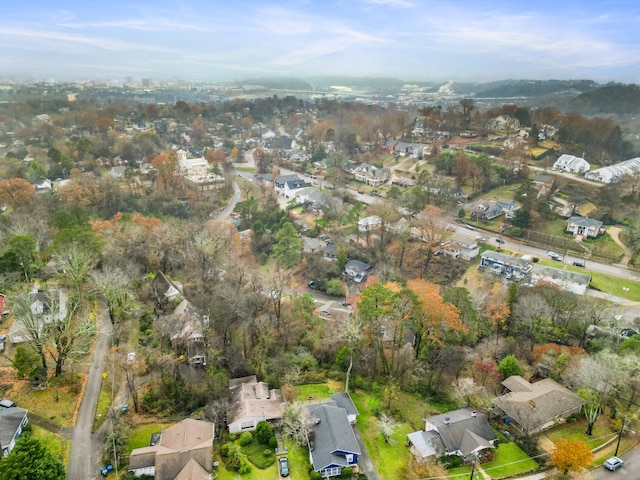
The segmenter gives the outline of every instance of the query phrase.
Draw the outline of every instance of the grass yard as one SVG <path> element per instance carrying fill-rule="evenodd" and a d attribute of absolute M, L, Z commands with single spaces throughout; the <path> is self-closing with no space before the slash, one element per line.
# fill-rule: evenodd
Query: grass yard
<path fill-rule="evenodd" d="M 514 443 L 509 443 L 503 443 L 498 446 L 492 461 L 482 465 L 482 468 L 493 478 L 500 478 L 522 474 L 538 468 L 538 464 L 532 459 L 521 449 Z"/>
<path fill-rule="evenodd" d="M 61 436 L 50 432 L 42 428 L 32 424 L 31 427 L 33 437 L 39 439 L 47 448 L 53 454 L 66 465 L 70 450 L 70 442 Z"/>
<path fill-rule="evenodd" d="M 385 442 L 383 437 L 377 430 L 378 419 L 373 415 L 382 406 L 378 399 L 363 392 L 359 391 L 351 395 L 353 400 L 359 412 L 357 423 L 367 449 L 381 478 L 401 478 L 401 472 L 411 456 L 409 449 L 405 446 L 407 434 L 416 430 L 407 423 L 400 424 L 391 437 L 389 443 Z"/>
<path fill-rule="evenodd" d="M 616 432 L 612 431 L 609 424 L 609 417 L 601 414 L 593 429 L 593 435 L 590 436 L 586 435 L 587 423 L 585 419 L 572 423 L 565 423 L 555 427 L 546 433 L 547 437 L 554 442 L 566 438 L 573 440 L 579 440 L 583 441 L 592 449 L 604 443 L 615 436 Z"/>
<path fill-rule="evenodd" d="M 161 424 L 157 423 L 153 423 L 139 426 L 132 431 L 125 446 L 124 452 L 127 456 L 134 448 L 141 448 L 149 446 L 150 439 L 152 434 L 160 432 L 165 428 L 167 428 L 173 425 L 173 423 Z"/>
<path fill-rule="evenodd" d="M 297 400 L 304 403 L 309 401 L 309 397 L 312 397 L 312 401 L 324 400 L 328 400 L 332 394 L 341 390 L 340 385 L 336 382 L 330 382 L 328 383 L 324 383 L 300 385 L 295 388 L 298 390 Z"/>
<path fill-rule="evenodd" d="M 590 284 L 591 287 L 607 293 L 634 301 L 640 301 L 640 283 L 629 280 L 611 276 L 595 272 L 589 272 L 588 269 L 589 265 L 587 260 L 586 271 L 592 276 Z M 568 266 L 567 269 L 574 271 L 583 271 L 586 269 L 581 269 L 576 267 Z M 627 288 L 629 290 L 623 290 L 623 288 Z"/>
<path fill-rule="evenodd" d="M 52 380 L 46 389 L 36 389 L 31 387 L 28 381 L 21 381 L 15 385 L 13 390 L 7 394 L 17 405 L 45 418 L 49 418 L 52 421 L 63 427 L 71 427 L 73 422 L 74 413 L 76 409 L 79 398 L 79 392 L 80 386 L 84 379 L 82 375 L 73 379 L 74 386 L 62 385 L 56 385 Z"/>

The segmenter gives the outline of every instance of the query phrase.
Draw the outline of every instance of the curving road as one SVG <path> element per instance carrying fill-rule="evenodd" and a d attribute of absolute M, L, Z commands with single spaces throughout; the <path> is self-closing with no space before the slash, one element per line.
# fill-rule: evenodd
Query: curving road
<path fill-rule="evenodd" d="M 99 475 L 98 469 L 102 444 L 101 435 L 91 432 L 102 381 L 102 374 L 105 370 L 106 355 L 109 349 L 112 327 L 105 309 L 103 309 L 100 318 L 100 328 L 93 353 L 92 360 L 85 386 L 83 398 L 77 416 L 71 439 L 71 447 L 67 469 L 67 479 L 72 480 L 90 480 L 97 479 Z"/>

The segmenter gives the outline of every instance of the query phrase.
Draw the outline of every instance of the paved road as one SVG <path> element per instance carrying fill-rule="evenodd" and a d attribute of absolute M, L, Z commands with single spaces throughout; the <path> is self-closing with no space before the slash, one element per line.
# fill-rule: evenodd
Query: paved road
<path fill-rule="evenodd" d="M 97 403 L 100 391 L 102 379 L 102 374 L 105 370 L 105 359 L 109 348 L 111 335 L 111 323 L 105 310 L 103 309 L 100 329 L 93 354 L 92 363 L 85 386 L 84 395 L 78 413 L 72 436 L 71 448 L 67 470 L 67 478 L 71 480 L 89 480 L 98 478 L 98 463 L 100 459 L 100 450 L 103 442 L 100 435 L 91 433 Z"/>
<path fill-rule="evenodd" d="M 640 478 L 640 448 L 635 448 L 620 456 L 625 461 L 623 467 L 613 472 L 607 470 L 603 467 L 596 469 L 593 476 L 594 480 L 621 480 L 625 479 L 630 480 L 635 480 Z"/>
<path fill-rule="evenodd" d="M 377 472 L 370 456 L 367 450 L 360 432 L 358 428 L 354 426 L 353 430 L 359 445 L 361 453 L 358 459 L 358 463 L 360 468 L 366 475 L 369 480 L 381 480 Z"/>

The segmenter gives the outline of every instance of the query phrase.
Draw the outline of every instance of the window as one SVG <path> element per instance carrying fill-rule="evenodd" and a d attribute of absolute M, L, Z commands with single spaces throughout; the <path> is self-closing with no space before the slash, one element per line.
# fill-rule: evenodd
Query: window
<path fill-rule="evenodd" d="M 254 422 L 252 421 L 248 421 L 250 422 L 242 422 L 241 425 L 241 430 L 246 430 L 255 428 L 254 427 Z"/>
<path fill-rule="evenodd" d="M 334 476 L 339 476 L 341 472 L 341 468 L 339 467 L 332 467 L 334 468 L 330 468 L 323 470 L 320 472 L 323 478 L 326 478 Z"/>
<path fill-rule="evenodd" d="M 345 456 L 348 464 L 352 464 L 354 460 L 354 455 L 352 454 L 348 454 Z"/>

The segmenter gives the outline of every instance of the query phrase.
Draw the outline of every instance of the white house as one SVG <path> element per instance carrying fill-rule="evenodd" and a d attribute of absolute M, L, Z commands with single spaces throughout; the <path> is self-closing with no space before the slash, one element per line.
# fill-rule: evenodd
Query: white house
<path fill-rule="evenodd" d="M 269 388 L 265 382 L 258 382 L 256 375 L 239 378 L 229 380 L 229 386 L 231 406 L 228 416 L 228 428 L 230 433 L 236 433 L 254 430 L 260 420 L 277 420 L 281 418 L 285 403 L 279 390 Z"/>
<path fill-rule="evenodd" d="M 557 171 L 561 171 L 578 174 L 582 174 L 590 170 L 590 164 L 584 158 L 578 157 L 571 155 L 566 154 L 562 154 L 553 165 L 552 170 Z"/>
<path fill-rule="evenodd" d="M 575 236 L 580 235 L 580 236 L 596 238 L 599 234 L 604 233 L 606 229 L 603 225 L 603 222 L 588 217 L 574 216 L 569 218 L 566 230 Z"/>
<path fill-rule="evenodd" d="M 444 244 L 444 253 L 456 259 L 460 258 L 469 261 L 478 256 L 479 254 L 479 247 L 476 240 L 466 236 L 456 236 Z"/>
<path fill-rule="evenodd" d="M 591 171 L 585 174 L 585 178 L 606 183 L 614 183 L 618 182 L 626 175 L 636 175 L 640 174 L 640 157 L 637 157 L 612 165 Z"/>
<path fill-rule="evenodd" d="M 369 231 L 380 227 L 382 223 L 382 219 L 378 216 L 370 216 L 362 218 L 358 222 L 358 231 Z"/>

